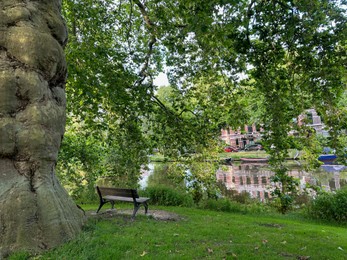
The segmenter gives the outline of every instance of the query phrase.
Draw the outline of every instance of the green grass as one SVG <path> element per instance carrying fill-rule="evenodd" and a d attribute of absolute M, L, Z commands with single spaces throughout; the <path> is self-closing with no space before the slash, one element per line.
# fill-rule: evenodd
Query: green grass
<path fill-rule="evenodd" d="M 220 157 L 223 158 L 232 158 L 238 160 L 236 159 L 245 158 L 265 158 L 269 156 L 265 151 L 239 151 L 241 152 L 231 153 L 225 153 L 225 152 L 220 154 Z"/>
<path fill-rule="evenodd" d="M 337 226 L 319 223 L 299 218 L 294 215 L 245 215 L 202 210 L 190 208 L 168 207 L 155 209 L 161 209 L 179 214 L 184 218 L 178 221 L 160 221 L 139 214 L 135 221 L 131 221 L 129 216 L 119 216 L 109 219 L 90 219 L 81 235 L 76 239 L 40 256 L 36 256 L 35 259 L 121 259 L 256 259 L 299 259 L 304 256 L 308 256 L 312 259 L 347 259 L 347 233 L 346 226 Z M 86 206 L 85 209 L 94 209 L 98 206 Z"/>

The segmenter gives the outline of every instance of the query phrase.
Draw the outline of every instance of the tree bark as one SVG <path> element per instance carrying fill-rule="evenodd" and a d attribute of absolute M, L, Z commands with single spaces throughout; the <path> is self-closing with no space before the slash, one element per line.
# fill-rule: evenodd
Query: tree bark
<path fill-rule="evenodd" d="M 83 214 L 69 197 L 56 178 L 55 173 L 55 167 L 58 153 L 65 126 L 65 92 L 66 66 L 63 49 L 67 39 L 66 27 L 61 15 L 61 0 L 0 0 L 0 7 L 0 258 L 16 250 L 27 250 L 35 252 L 54 247 L 74 237 L 80 232 L 84 219 Z"/>

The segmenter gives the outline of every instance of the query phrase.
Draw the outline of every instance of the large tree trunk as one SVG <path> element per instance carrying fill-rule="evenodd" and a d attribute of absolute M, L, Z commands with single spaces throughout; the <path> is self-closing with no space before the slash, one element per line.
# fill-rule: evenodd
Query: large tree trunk
<path fill-rule="evenodd" d="M 0 258 L 15 250 L 28 250 L 36 252 L 56 246 L 78 234 L 84 221 L 83 214 L 76 206 L 56 179 L 55 168 L 58 152 L 64 131 L 65 119 L 65 93 L 64 89 L 66 74 L 66 65 L 62 47 L 65 43 L 67 38 L 66 28 L 60 14 L 61 0 L 0 0 Z"/>

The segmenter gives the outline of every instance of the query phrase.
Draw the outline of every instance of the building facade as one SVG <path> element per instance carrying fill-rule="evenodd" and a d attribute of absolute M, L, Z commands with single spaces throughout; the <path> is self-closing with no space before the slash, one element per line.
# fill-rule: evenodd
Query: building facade
<path fill-rule="evenodd" d="M 231 129 L 233 128 L 223 129 L 221 131 L 221 139 L 228 145 L 240 148 L 240 149 L 244 148 L 247 144 L 252 144 L 258 141 L 260 141 L 261 137 L 261 128 L 257 128 L 257 124 L 253 124 L 251 125 L 246 125 L 242 128 L 244 129 L 239 128 L 236 130 Z"/>
<path fill-rule="evenodd" d="M 245 147 L 248 144 L 253 144 L 261 140 L 261 136 L 262 128 L 253 123 L 252 125 L 245 125 L 242 129 L 241 127 L 236 130 L 229 128 L 221 130 L 221 139 L 228 145 L 237 147 L 241 149 Z M 316 134 L 321 134 L 324 136 L 328 136 L 328 132 L 325 130 L 325 126 L 320 117 L 314 109 L 308 109 L 295 120 L 299 126 L 305 125 L 315 130 Z M 287 134 L 295 134 L 291 132 Z"/>

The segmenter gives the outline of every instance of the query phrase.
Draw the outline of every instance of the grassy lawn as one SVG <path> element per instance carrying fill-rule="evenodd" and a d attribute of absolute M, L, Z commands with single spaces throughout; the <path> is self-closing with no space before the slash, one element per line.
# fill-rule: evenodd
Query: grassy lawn
<path fill-rule="evenodd" d="M 135 221 L 131 221 L 129 216 L 116 214 L 111 218 L 106 219 L 100 218 L 90 219 L 83 232 L 77 239 L 66 244 L 41 256 L 36 256 L 35 259 L 167 259 L 302 259 L 341 259 L 347 259 L 347 231 L 346 226 L 337 226 L 319 223 L 298 218 L 293 216 L 271 215 L 265 216 L 236 214 L 202 210 L 190 208 L 168 207 L 156 207 L 159 209 L 173 212 L 178 214 L 184 218 L 177 221 L 161 221 L 142 215 L 138 215 Z M 24 259 L 14 256 L 10 259 Z M 98 207 L 93 205 L 92 210 Z"/>
<path fill-rule="evenodd" d="M 269 156 L 265 151 L 242 151 L 238 152 L 231 153 L 225 153 L 225 152 L 220 154 L 220 157 L 223 158 L 232 158 L 238 160 L 236 159 L 245 158 L 265 158 Z"/>
<path fill-rule="evenodd" d="M 234 153 L 226 153 L 224 152 L 220 154 L 220 157 L 223 158 L 232 158 L 236 160 L 242 158 L 265 158 L 269 156 L 264 150 L 260 150 L 262 151 L 241 151 Z M 288 159 L 292 159 L 296 156 L 297 152 L 297 150 L 291 149 L 289 149 L 288 154 Z"/>

